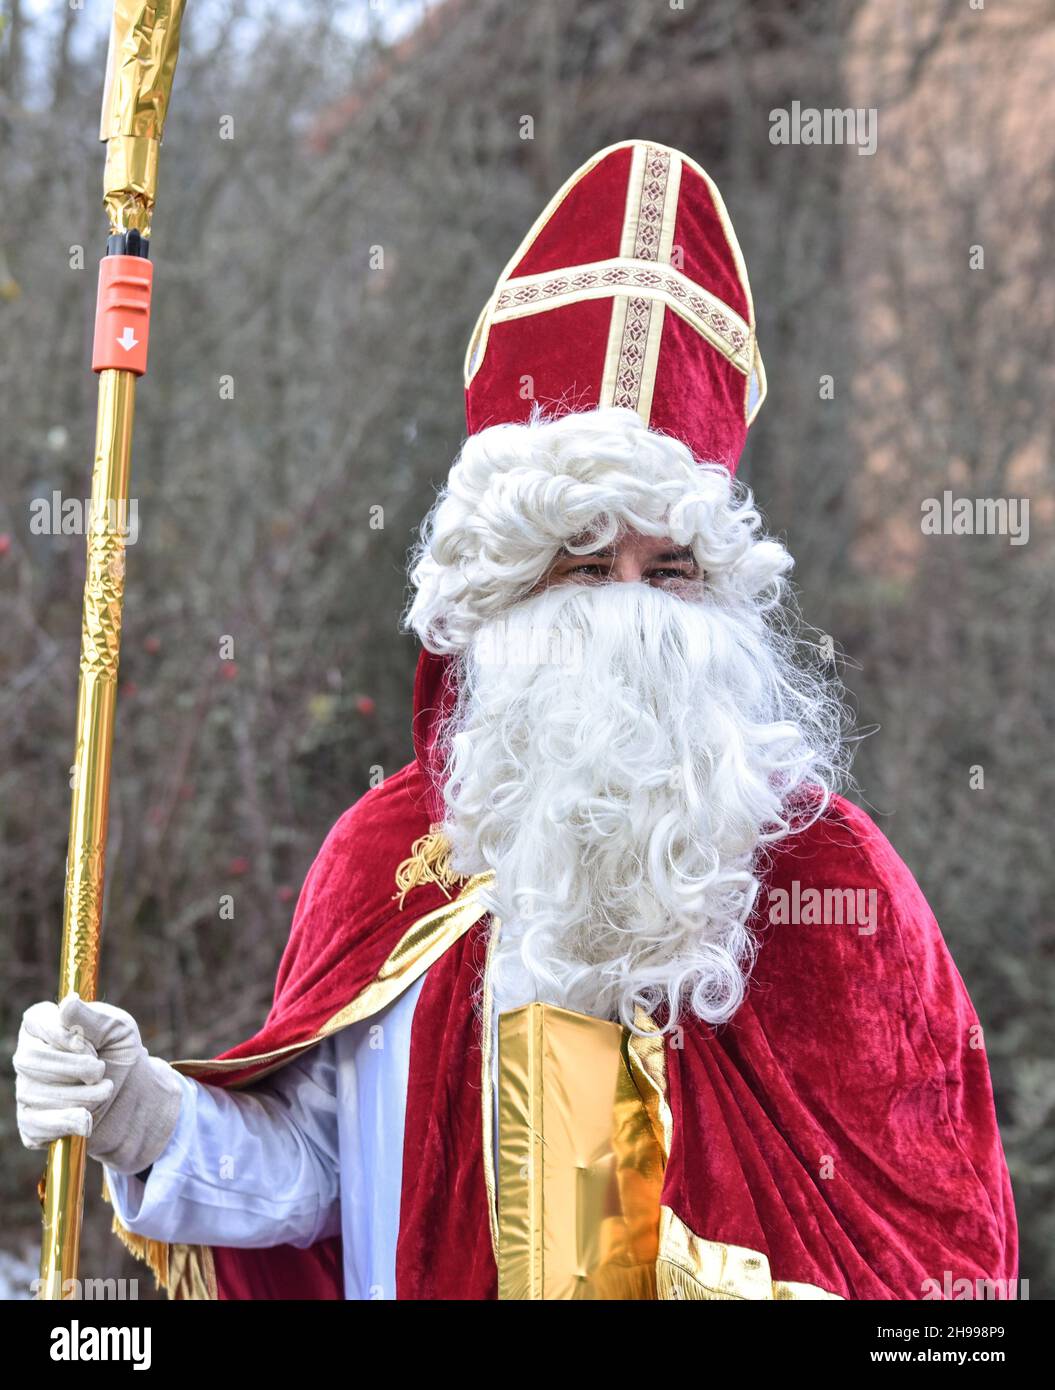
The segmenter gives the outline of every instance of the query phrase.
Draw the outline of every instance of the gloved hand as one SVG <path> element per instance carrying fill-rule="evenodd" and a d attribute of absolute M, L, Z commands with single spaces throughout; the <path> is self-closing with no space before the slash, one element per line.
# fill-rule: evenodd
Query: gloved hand
<path fill-rule="evenodd" d="M 179 1076 L 166 1062 L 147 1054 L 134 1019 L 125 1011 L 107 1003 L 82 1001 L 74 992 L 57 1005 L 45 1000 L 25 1010 L 14 1057 L 18 1127 L 25 1146 L 36 1150 L 65 1135 L 86 1136 L 88 1154 L 120 1173 L 134 1174 L 150 1166 L 167 1146 L 178 1120 L 183 1090 Z"/>

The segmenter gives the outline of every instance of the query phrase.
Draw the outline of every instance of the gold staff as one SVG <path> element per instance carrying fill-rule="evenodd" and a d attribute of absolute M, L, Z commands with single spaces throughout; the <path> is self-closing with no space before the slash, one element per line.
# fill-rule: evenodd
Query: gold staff
<path fill-rule="evenodd" d="M 148 244 L 157 182 L 158 155 L 177 57 L 184 0 L 115 0 L 99 137 L 107 143 L 103 198 L 110 225 L 106 254 L 101 262 L 92 369 L 100 376 L 83 610 L 72 800 L 66 874 L 58 999 L 75 990 L 86 1001 L 96 998 L 106 835 L 125 566 L 125 549 L 136 378 L 145 372 L 152 273 Z M 83 1137 L 69 1136 L 52 1143 L 42 1184 L 43 1228 L 39 1296 L 48 1300 L 76 1296 L 86 1148 Z"/>

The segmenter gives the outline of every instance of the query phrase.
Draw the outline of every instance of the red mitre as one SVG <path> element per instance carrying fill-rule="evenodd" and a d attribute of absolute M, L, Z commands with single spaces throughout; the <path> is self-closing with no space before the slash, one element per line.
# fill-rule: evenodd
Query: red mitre
<path fill-rule="evenodd" d="M 551 200 L 504 269 L 474 328 L 465 360 L 466 413 L 470 435 L 496 423 L 526 420 L 536 400 L 550 416 L 613 404 L 635 409 L 651 429 L 681 438 L 699 461 L 719 461 L 734 473 L 749 429 L 767 391 L 745 263 L 721 195 L 705 171 L 682 152 L 652 142 L 632 139 L 603 149 L 572 175 Z"/>

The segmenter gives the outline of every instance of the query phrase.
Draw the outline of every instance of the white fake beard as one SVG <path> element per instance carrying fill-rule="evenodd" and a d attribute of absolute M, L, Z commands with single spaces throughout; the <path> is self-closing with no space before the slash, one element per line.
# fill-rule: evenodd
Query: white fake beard
<path fill-rule="evenodd" d="M 821 728 L 833 718 L 824 697 L 797 673 L 756 608 L 745 603 L 735 610 L 634 583 L 560 584 L 529 598 L 479 630 L 463 660 L 444 792 L 453 866 L 465 875 L 494 870 L 495 882 L 485 901 L 501 923 L 492 968 L 495 1009 L 501 1012 L 537 1000 L 634 1026 L 635 1009 L 666 1007 L 659 1026 L 673 1028 L 684 1008 L 710 1024 L 726 1021 L 741 1003 L 757 946 L 748 921 L 760 885 L 754 871 L 760 848 L 790 832 L 789 798 L 823 762 L 790 712 L 803 712 Z"/>

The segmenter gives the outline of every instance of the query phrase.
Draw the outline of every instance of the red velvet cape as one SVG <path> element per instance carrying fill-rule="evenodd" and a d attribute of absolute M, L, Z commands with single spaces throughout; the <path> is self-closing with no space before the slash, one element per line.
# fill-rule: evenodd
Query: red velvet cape
<path fill-rule="evenodd" d="M 661 1201 L 698 1237 L 766 1254 L 775 1280 L 810 1284 L 847 1299 L 920 1299 L 927 1283 L 1017 1278 L 1017 1232 L 1010 1181 L 996 1121 L 988 1065 L 975 1010 L 922 892 L 886 839 L 865 813 L 838 797 L 822 821 L 778 846 L 760 894 L 757 921 L 762 943 L 746 1001 L 722 1029 L 689 1023 L 679 1046 L 665 1047 L 673 1137 Z M 438 815 L 436 732 L 452 694 L 443 661 L 423 655 L 415 688 L 415 761 L 357 802 L 332 828 L 304 883 L 278 974 L 272 1010 L 260 1031 L 220 1059 L 248 1057 L 306 1039 L 365 988 L 410 923 L 445 900 L 435 885 L 412 889 L 401 912 L 393 896 L 395 868 Z M 498 1279 L 490 1239 L 481 1134 L 481 1052 L 471 993 L 480 971 L 487 919 L 459 939 L 429 970 L 414 1014 L 406 1121 L 403 1196 L 397 1254 L 398 1299 L 495 1299 Z M 266 1250 L 213 1249 L 220 1298 L 340 1298 L 344 1294 L 339 1236 L 302 1251 L 286 1245 Z M 876 890 L 876 930 L 863 935 L 853 926 L 772 925 L 768 907 L 777 891 L 802 896 L 811 888 Z M 247 1080 L 264 1064 L 244 1069 L 198 1076 L 212 1085 Z"/>

